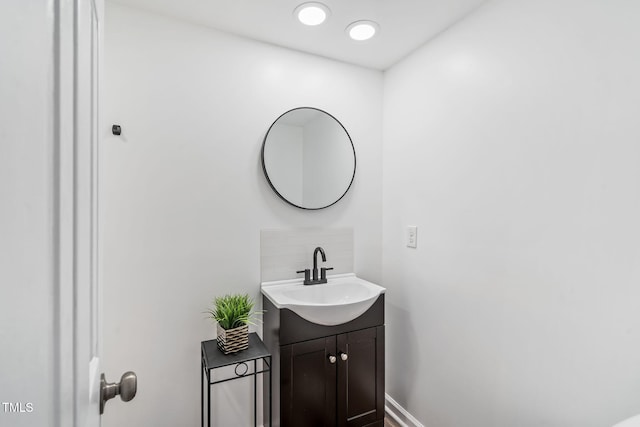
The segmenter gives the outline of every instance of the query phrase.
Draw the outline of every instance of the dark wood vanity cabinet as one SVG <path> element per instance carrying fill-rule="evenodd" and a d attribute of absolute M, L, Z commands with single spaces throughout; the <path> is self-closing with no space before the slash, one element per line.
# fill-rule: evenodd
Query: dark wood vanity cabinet
<path fill-rule="evenodd" d="M 338 357 L 337 382 L 338 386 L 337 407 L 338 420 L 347 420 L 337 424 L 352 427 L 374 425 L 377 421 L 381 427 L 384 419 L 384 326 L 383 326 L 337 335 L 337 349 L 343 349 L 348 356 L 347 362 Z"/>
<path fill-rule="evenodd" d="M 384 368 L 384 325 L 333 336 L 282 346 L 280 355 L 281 367 L 281 417 L 283 426 L 368 426 L 383 418 L 384 406 L 384 376 L 382 372 Z"/>
<path fill-rule="evenodd" d="M 335 354 L 336 337 L 332 336 L 283 346 L 281 350 L 280 360 L 281 364 L 281 418 L 282 426 L 330 426 L 335 424 L 336 408 L 336 373 L 336 363 L 332 364 L 328 361 L 328 354 Z"/>
<path fill-rule="evenodd" d="M 384 294 L 374 304 L 364 315 L 348 323 L 334 326 L 324 326 L 310 323 L 288 310 L 277 310 L 266 297 L 263 302 L 265 310 L 264 341 L 274 356 L 274 383 L 271 390 L 274 397 L 274 425 L 285 427 L 334 427 L 364 427 L 383 426 L 384 410 Z"/>

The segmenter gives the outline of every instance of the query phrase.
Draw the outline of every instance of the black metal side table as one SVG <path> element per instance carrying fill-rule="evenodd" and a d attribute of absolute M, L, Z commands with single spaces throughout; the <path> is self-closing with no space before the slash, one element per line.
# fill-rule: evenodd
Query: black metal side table
<path fill-rule="evenodd" d="M 271 369 L 271 355 L 260 338 L 254 333 L 249 333 L 249 348 L 237 353 L 226 355 L 219 350 L 215 339 L 201 342 L 201 426 L 205 426 L 204 402 L 205 398 L 205 387 L 207 391 L 206 395 L 207 405 L 207 426 L 211 427 L 211 415 L 210 390 L 212 385 L 253 375 L 254 381 L 254 425 L 257 426 L 257 375 L 269 372 L 269 390 L 271 389 L 272 374 Z M 211 380 L 211 374 L 214 369 L 235 365 L 234 376 L 214 381 Z M 269 392 L 269 427 L 272 427 L 272 396 Z M 258 362 L 261 358 L 263 366 L 258 371 Z M 204 381 L 205 375 L 207 380 L 206 385 Z"/>

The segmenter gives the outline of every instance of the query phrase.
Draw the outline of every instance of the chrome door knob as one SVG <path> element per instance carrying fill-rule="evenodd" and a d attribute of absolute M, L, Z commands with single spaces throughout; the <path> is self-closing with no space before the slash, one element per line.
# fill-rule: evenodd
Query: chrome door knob
<path fill-rule="evenodd" d="M 336 356 L 332 355 L 330 355 L 329 354 L 328 359 L 331 364 L 335 364 L 337 360 Z"/>
<path fill-rule="evenodd" d="M 101 376 L 100 401 L 100 414 L 103 414 L 105 403 L 117 395 L 120 395 L 122 401 L 127 402 L 131 400 L 135 397 L 137 390 L 137 375 L 133 372 L 129 371 L 123 374 L 119 383 L 107 383 L 105 377 L 104 372 Z"/>
<path fill-rule="evenodd" d="M 348 359 L 348 355 L 345 353 L 341 352 L 340 355 L 341 360 L 346 361 Z"/>

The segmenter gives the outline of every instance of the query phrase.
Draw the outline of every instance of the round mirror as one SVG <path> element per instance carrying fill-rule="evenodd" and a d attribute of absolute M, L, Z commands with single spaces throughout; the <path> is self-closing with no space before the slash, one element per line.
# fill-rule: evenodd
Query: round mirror
<path fill-rule="evenodd" d="M 266 178 L 277 195 L 291 205 L 304 209 L 321 209 L 333 205 L 343 197 L 349 189 L 354 179 L 356 164 L 355 150 L 351 139 L 345 128 L 335 117 L 319 109 L 307 107 L 300 107 L 286 112 L 276 119 L 267 132 L 262 147 L 262 165 Z"/>

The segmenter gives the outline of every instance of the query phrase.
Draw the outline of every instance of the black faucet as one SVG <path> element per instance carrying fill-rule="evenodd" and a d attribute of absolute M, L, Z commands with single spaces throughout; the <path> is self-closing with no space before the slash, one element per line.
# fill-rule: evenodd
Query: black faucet
<path fill-rule="evenodd" d="M 317 256 L 319 252 L 320 254 L 323 262 L 326 262 L 326 256 L 324 250 L 320 247 L 316 247 L 313 254 L 313 281 L 316 282 L 318 281 L 318 277 Z M 325 282 L 318 282 L 321 283 L 326 283 L 326 277 L 324 281 Z"/>
<path fill-rule="evenodd" d="M 318 278 L 317 256 L 319 252 L 323 262 L 326 262 L 326 256 L 325 252 L 322 247 L 316 247 L 313 254 L 313 275 L 310 279 L 310 273 L 309 269 L 301 270 L 296 273 L 304 273 L 305 275 L 304 285 L 308 285 L 319 284 L 327 283 L 326 272 L 334 268 L 328 268 L 322 267 L 320 270 L 320 278 Z"/>

